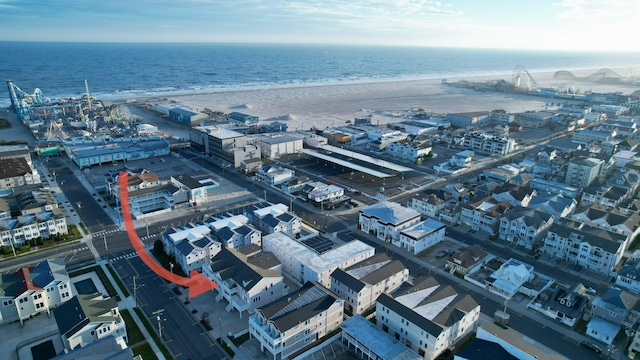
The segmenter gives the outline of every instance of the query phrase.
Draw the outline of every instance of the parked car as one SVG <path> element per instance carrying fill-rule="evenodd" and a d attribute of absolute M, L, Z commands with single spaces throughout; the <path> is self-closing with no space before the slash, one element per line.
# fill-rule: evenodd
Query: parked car
<path fill-rule="evenodd" d="M 442 258 L 449 254 L 450 252 L 450 250 L 449 249 L 445 249 L 441 251 L 435 256 L 438 258 Z"/>
<path fill-rule="evenodd" d="M 601 354 L 602 353 L 602 349 L 597 345 L 593 343 L 585 341 L 584 341 L 580 343 L 582 346 L 587 348 L 597 353 L 597 354 Z"/>

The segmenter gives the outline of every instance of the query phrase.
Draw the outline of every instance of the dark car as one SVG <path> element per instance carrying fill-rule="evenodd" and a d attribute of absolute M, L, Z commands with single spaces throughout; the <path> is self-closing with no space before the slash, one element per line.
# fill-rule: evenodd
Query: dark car
<path fill-rule="evenodd" d="M 602 349 L 597 345 L 590 342 L 584 341 L 580 343 L 582 346 L 591 350 L 599 354 L 603 353 L 602 352 Z"/>

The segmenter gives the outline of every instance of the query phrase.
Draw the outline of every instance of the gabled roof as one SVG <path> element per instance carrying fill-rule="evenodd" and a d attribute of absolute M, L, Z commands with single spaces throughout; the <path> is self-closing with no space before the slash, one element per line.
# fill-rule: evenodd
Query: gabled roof
<path fill-rule="evenodd" d="M 501 344 L 478 338 L 474 338 L 456 353 L 456 357 L 467 360 L 483 360 L 487 359 L 498 360 L 518 360 L 519 358 L 510 354 Z"/>
<path fill-rule="evenodd" d="M 278 273 L 268 268 L 265 269 L 250 263 L 243 261 L 238 252 L 226 248 L 222 248 L 220 252 L 211 259 L 210 266 L 214 273 L 218 273 L 223 280 L 231 279 L 237 284 L 248 291 L 255 286 L 261 281 L 263 277 L 282 277 Z"/>
<path fill-rule="evenodd" d="M 381 253 L 363 261 L 353 265 L 344 270 L 337 268 L 331 276 L 352 290 L 358 292 L 368 285 L 374 285 L 379 283 L 392 276 L 405 270 L 407 268 L 398 260 L 391 260 L 388 255 Z"/>
<path fill-rule="evenodd" d="M 117 321 L 117 318 L 111 315 L 111 310 L 118 307 L 116 298 L 111 298 L 103 299 L 99 293 L 85 294 L 76 295 L 68 301 L 58 306 L 53 312 L 57 324 L 61 335 L 68 337 L 73 335 L 92 322 L 97 322 L 101 323 Z"/>
<path fill-rule="evenodd" d="M 469 295 L 458 294 L 451 286 L 441 286 L 434 278 L 430 277 L 417 284 L 413 287 L 392 296 L 385 294 L 381 294 L 377 302 L 426 331 L 433 336 L 437 336 L 447 328 L 456 323 L 465 315 L 479 306 Z"/>
<path fill-rule="evenodd" d="M 602 295 L 601 300 L 604 302 L 612 305 L 618 308 L 628 311 L 636 307 L 636 305 L 638 302 L 638 297 L 626 291 L 622 290 L 618 288 L 610 288 Z"/>
<path fill-rule="evenodd" d="M 581 224 L 575 221 L 568 221 L 564 220 L 562 224 L 558 223 L 554 223 L 549 227 L 549 232 L 556 234 L 562 238 L 568 239 L 573 235 L 592 246 L 598 247 L 610 253 L 616 253 L 625 241 L 627 236 L 591 226 Z"/>
<path fill-rule="evenodd" d="M 292 328 L 298 324 L 319 314 L 328 309 L 335 303 L 344 301 L 316 282 L 308 281 L 299 289 L 257 310 L 269 321 L 271 321 L 280 332 L 284 332 Z"/>
<path fill-rule="evenodd" d="M 636 281 L 640 281 L 640 259 L 636 259 L 631 261 L 626 262 L 623 268 L 618 272 L 618 276 L 628 278 Z"/>
<path fill-rule="evenodd" d="M 454 255 L 453 259 L 456 259 L 460 261 L 460 264 L 457 264 L 467 269 L 468 269 L 479 262 L 483 260 L 488 255 L 482 248 L 479 244 L 476 244 L 464 250 L 458 254 Z"/>
<path fill-rule="evenodd" d="M 53 259 L 51 260 L 47 260 L 38 264 L 30 273 L 30 277 L 34 284 L 42 288 L 46 287 L 48 285 L 55 280 L 61 281 L 65 281 L 69 280 L 68 274 L 63 259 Z"/>
<path fill-rule="evenodd" d="M 532 227 L 536 229 L 540 228 L 541 225 L 546 222 L 548 223 L 553 217 L 552 215 L 541 211 L 536 209 L 531 209 L 519 206 L 516 206 L 508 211 L 504 214 L 503 218 L 509 221 L 512 221 L 517 219 L 521 219 L 527 227 Z"/>

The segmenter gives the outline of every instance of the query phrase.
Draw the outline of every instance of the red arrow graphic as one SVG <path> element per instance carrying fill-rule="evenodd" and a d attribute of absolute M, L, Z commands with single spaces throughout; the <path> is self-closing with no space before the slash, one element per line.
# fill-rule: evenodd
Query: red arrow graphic
<path fill-rule="evenodd" d="M 124 222 L 127 233 L 132 245 L 144 263 L 157 274 L 163 278 L 173 283 L 183 286 L 188 287 L 189 291 L 188 296 L 190 299 L 215 288 L 219 285 L 210 279 L 194 270 L 190 271 L 189 278 L 183 277 L 172 273 L 165 269 L 152 258 L 137 235 L 130 212 L 130 206 L 128 200 L 128 173 L 123 171 L 119 175 L 120 197 L 120 203 Z"/>

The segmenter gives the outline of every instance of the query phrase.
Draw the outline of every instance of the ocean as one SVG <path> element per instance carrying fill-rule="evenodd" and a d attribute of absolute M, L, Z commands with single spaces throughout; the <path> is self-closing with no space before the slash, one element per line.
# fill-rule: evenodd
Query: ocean
<path fill-rule="evenodd" d="M 422 79 L 435 79 L 512 73 L 518 64 L 524 66 L 529 72 L 610 68 L 640 68 L 640 53 L 565 52 L 444 48 L 391 47 L 328 45 L 235 44 L 121 43 L 54 43 L 32 42 L 0 42 L 0 77 L 10 81 L 29 94 L 39 87 L 46 98 L 77 97 L 85 94 L 84 79 L 88 81 L 90 93 L 103 101 L 148 96 L 163 96 L 193 93 L 325 84 Z M 0 107 L 8 107 L 10 102 L 7 86 L 0 86 Z"/>

